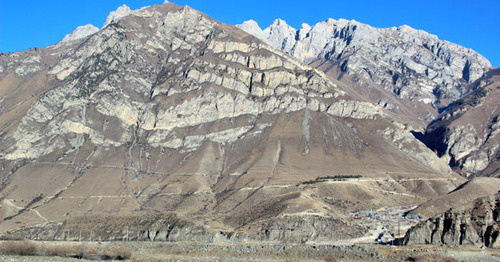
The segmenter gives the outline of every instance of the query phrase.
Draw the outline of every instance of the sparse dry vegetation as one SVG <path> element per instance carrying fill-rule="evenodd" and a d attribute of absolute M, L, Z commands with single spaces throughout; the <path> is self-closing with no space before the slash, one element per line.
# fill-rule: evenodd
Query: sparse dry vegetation
<path fill-rule="evenodd" d="M 363 177 L 360 175 L 334 175 L 336 176 L 331 176 L 317 177 L 316 179 L 302 182 L 301 184 L 311 184 L 329 181 L 329 180 L 336 181 L 345 181 L 348 179 L 355 179 Z"/>
<path fill-rule="evenodd" d="M 116 248 L 112 248 L 109 254 L 110 254 L 111 259 L 123 260 L 131 258 L 133 252 L 129 249 L 125 247 L 114 247 Z"/>
<path fill-rule="evenodd" d="M 333 255 L 326 255 L 328 256 L 324 257 L 324 261 L 327 262 L 338 262 L 338 259 Z"/>
<path fill-rule="evenodd" d="M 26 240 L 22 240 L 24 241 L 14 241 L 4 242 L 0 244 L 0 255 L 13 255 L 28 256 L 32 256 L 37 254 L 37 244 L 36 246 L 33 242 Z"/>
<path fill-rule="evenodd" d="M 83 243 L 78 244 L 70 242 L 63 244 L 42 244 L 26 240 L 22 241 L 7 241 L 0 243 L 0 255 L 23 256 L 37 256 L 77 258 L 81 259 L 98 260 L 126 260 L 131 258 L 133 254 L 132 250 L 123 246 L 113 247 L 101 246 L 103 247 L 93 246 Z"/>
<path fill-rule="evenodd" d="M 500 254 L 496 249 L 483 249 L 472 246 L 449 247 L 445 246 L 425 245 L 404 246 L 368 245 L 337 246 L 331 245 L 315 245 L 286 243 L 280 244 L 263 243 L 259 244 L 213 244 L 190 242 L 121 241 L 103 242 L 43 241 L 45 242 L 25 241 L 10 241 L 0 242 L 0 256 L 38 256 L 30 259 L 30 261 L 45 260 L 45 258 L 54 258 L 59 261 L 71 258 L 98 261 L 122 260 L 133 261 L 163 261 L 167 260 L 196 261 L 254 261 L 258 260 L 271 261 L 389 261 L 417 261 L 422 262 L 433 261 L 444 262 L 467 261 L 497 261 Z"/>
<path fill-rule="evenodd" d="M 44 250 L 45 250 L 45 254 L 42 252 L 40 252 L 40 255 L 50 256 L 67 257 L 71 255 L 74 251 L 74 247 L 66 246 L 45 246 L 41 249 Z"/>
<path fill-rule="evenodd" d="M 448 257 L 447 257 L 437 254 L 422 254 L 420 255 L 407 257 L 406 261 L 421 262 L 456 262 L 460 261 L 454 258 Z"/>

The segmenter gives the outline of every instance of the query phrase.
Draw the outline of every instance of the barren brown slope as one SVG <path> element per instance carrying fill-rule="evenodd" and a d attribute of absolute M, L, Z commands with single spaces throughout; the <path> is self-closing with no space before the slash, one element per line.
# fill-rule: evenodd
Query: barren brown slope
<path fill-rule="evenodd" d="M 435 198 L 420 205 L 410 213 L 416 216 L 419 215 L 425 218 L 429 218 L 444 212 L 452 208 L 455 208 L 463 205 L 467 205 L 471 203 L 475 200 L 482 197 L 492 196 L 498 192 L 500 188 L 500 179 L 496 178 L 478 177 L 465 183 L 456 189 L 449 193 Z"/>
<path fill-rule="evenodd" d="M 29 81 L 41 74 L 52 80 L 44 82 L 47 87 L 41 95 L 36 94 L 16 121 L 5 112 L 0 115 L 1 128 L 6 130 L 0 149 L 2 182 L 1 231 L 6 232 L 51 221 L 78 221 L 80 216 L 105 217 L 135 217 L 153 213 L 177 218 L 171 221 L 188 221 L 192 228 L 182 233 L 185 240 L 205 233 L 211 241 L 221 232 L 244 239 L 292 241 L 311 239 L 326 241 L 357 237 L 365 234 L 365 228 L 345 218 L 350 211 L 387 206 L 415 205 L 452 190 L 465 180 L 454 173 L 429 150 L 408 132 L 391 122 L 380 107 L 357 99 L 345 92 L 342 83 L 333 83 L 320 72 L 304 65 L 234 27 L 220 23 L 193 9 L 169 3 L 137 10 L 84 39 L 43 49 L 57 62 L 46 65 L 39 63 L 40 71 L 16 76 L 17 80 L 4 88 L 15 90 L 21 81 Z M 64 239 L 62 223 L 50 228 L 50 233 L 37 234 L 41 238 Z M 108 238 L 124 234 L 122 224 L 110 224 Z M 136 234 L 154 229 L 155 221 L 149 222 Z M 10 56 L 4 63 L 15 64 L 16 56 Z M 348 177 L 347 181 L 336 181 L 339 175 Z"/>

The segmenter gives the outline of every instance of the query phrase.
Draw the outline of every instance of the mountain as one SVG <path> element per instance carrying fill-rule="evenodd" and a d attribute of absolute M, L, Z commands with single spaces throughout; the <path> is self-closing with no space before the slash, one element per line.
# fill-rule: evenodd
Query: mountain
<path fill-rule="evenodd" d="M 253 241 L 257 240 L 298 242 L 306 240 L 329 242 L 362 237 L 369 231 L 367 225 L 349 217 L 355 211 L 416 205 L 449 192 L 465 181 L 406 129 L 393 120 L 394 112 L 353 95 L 353 84 L 332 78 L 233 26 L 221 23 L 191 8 L 167 3 L 135 10 L 120 7 L 102 29 L 84 37 L 45 48 L 0 55 L 0 170 L 1 184 L 0 235 L 16 234 L 28 238 L 70 240 L 70 232 L 83 232 L 83 238 L 129 239 L 222 241 L 230 240 Z"/>
<path fill-rule="evenodd" d="M 258 37 L 273 46 L 324 72 L 332 78 L 341 79 L 348 78 L 353 88 L 350 93 L 359 93 L 363 97 L 396 113 L 396 119 L 404 124 L 410 124 L 413 129 L 422 130 L 437 114 L 437 109 L 442 108 L 470 91 L 468 85 L 481 77 L 492 66 L 486 59 L 474 51 L 446 41 L 440 40 L 434 35 L 406 26 L 387 28 L 376 28 L 355 21 L 328 19 L 313 26 L 304 24 L 298 30 L 290 26 L 284 20 L 278 19 L 263 31 L 254 20 L 248 21 L 236 26 Z"/>
<path fill-rule="evenodd" d="M 487 73 L 484 77 L 479 79 L 472 83 L 469 89 L 474 90 L 452 104 L 437 118 L 427 127 L 423 141 L 441 157 L 450 164 L 452 168 L 466 177 L 485 176 L 500 177 L 500 150 L 499 122 L 500 112 L 499 104 L 500 98 L 500 68 L 495 68 Z"/>

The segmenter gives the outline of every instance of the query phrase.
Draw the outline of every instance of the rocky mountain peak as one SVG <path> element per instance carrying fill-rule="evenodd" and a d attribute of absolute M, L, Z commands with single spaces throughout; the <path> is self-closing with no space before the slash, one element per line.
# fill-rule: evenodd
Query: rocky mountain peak
<path fill-rule="evenodd" d="M 248 20 L 236 26 L 238 27 L 244 31 L 249 33 L 261 39 L 264 37 L 264 33 L 256 21 L 252 20 Z"/>
<path fill-rule="evenodd" d="M 325 61 L 349 75 L 356 75 L 355 81 L 372 82 L 382 88 L 395 94 L 401 98 L 438 107 L 444 106 L 468 92 L 467 85 L 482 76 L 491 66 L 490 62 L 474 51 L 446 41 L 440 40 L 435 36 L 405 25 L 395 28 L 376 28 L 354 21 L 329 19 L 310 27 L 306 26 L 297 30 L 282 21 L 277 20 L 260 34 L 256 36 L 267 42 L 276 48 L 296 57 L 307 64 L 317 61 Z M 325 64 L 318 62 L 319 66 Z"/>
<path fill-rule="evenodd" d="M 61 43 L 65 43 L 73 41 L 82 39 L 96 33 L 100 29 L 90 24 L 86 24 L 88 25 L 79 26 L 72 32 L 64 37 L 61 41 Z M 132 11 L 128 6 L 124 4 L 116 9 L 115 11 L 111 11 L 107 17 L 105 24 L 104 23 L 103 28 L 110 24 L 110 23 L 115 22 L 124 17 L 130 14 Z"/>
<path fill-rule="evenodd" d="M 417 30 L 405 24 L 400 26 L 399 27 L 398 25 L 397 30 L 405 32 L 410 32 L 414 33 L 415 31 L 419 31 L 424 32 L 426 31 Z"/>
<path fill-rule="evenodd" d="M 120 19 L 128 15 L 132 12 L 130 8 L 126 5 L 125 4 L 117 8 L 117 10 L 110 12 L 103 27 L 105 27 L 111 23 Z"/>
<path fill-rule="evenodd" d="M 282 19 L 278 18 L 274 20 L 271 26 L 278 27 L 288 27 L 288 24 Z"/>
<path fill-rule="evenodd" d="M 99 31 L 99 28 L 96 27 L 90 24 L 86 24 L 88 25 L 79 26 L 72 32 L 71 33 L 66 35 L 61 41 L 61 43 L 64 43 L 72 41 L 81 39 L 93 34 Z"/>
<path fill-rule="evenodd" d="M 261 28 L 255 20 L 246 20 L 248 21 L 245 21 L 241 24 L 240 24 L 236 26 L 247 32 L 253 32 L 250 34 L 257 36 L 255 35 L 260 35 L 262 34 L 262 30 Z"/>
<path fill-rule="evenodd" d="M 310 32 L 311 28 L 311 26 L 309 24 L 305 23 L 304 22 L 301 26 L 300 30 L 298 32 L 298 36 L 297 34 L 299 40 L 306 38 L 308 33 Z"/>
<path fill-rule="evenodd" d="M 284 20 L 280 19 L 276 19 L 269 27 L 263 30 L 263 34 L 266 38 L 264 40 L 273 46 L 279 49 L 284 50 L 290 50 L 293 46 L 295 42 L 296 30 L 285 22 Z"/>

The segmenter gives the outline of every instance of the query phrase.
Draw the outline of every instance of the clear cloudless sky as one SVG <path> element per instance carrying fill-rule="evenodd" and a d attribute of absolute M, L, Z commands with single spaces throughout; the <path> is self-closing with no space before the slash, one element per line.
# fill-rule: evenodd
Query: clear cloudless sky
<path fill-rule="evenodd" d="M 277 17 L 298 29 L 304 21 L 311 25 L 329 18 L 355 20 L 376 27 L 390 27 L 406 24 L 414 28 L 424 30 L 446 40 L 471 48 L 489 59 L 493 66 L 500 66 L 500 0 L 302 0 L 298 1 L 248 0 L 173 0 L 172 2 L 182 5 L 188 5 L 224 23 L 237 24 L 249 19 L 257 21 L 262 28 L 268 27 Z M 36 47 L 40 48 L 56 43 L 78 26 L 90 23 L 100 28 L 104 23 L 109 12 L 124 4 L 134 9 L 153 4 L 162 4 L 164 0 L 86 0 L 82 1 L 64 0 L 0 0 L 0 52 L 14 52 Z"/>

